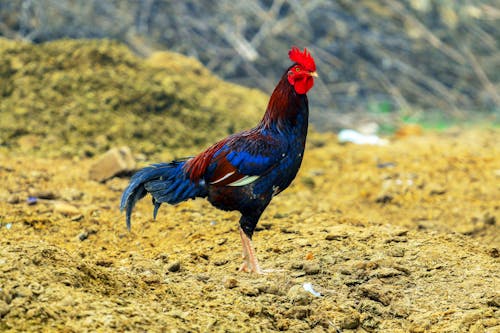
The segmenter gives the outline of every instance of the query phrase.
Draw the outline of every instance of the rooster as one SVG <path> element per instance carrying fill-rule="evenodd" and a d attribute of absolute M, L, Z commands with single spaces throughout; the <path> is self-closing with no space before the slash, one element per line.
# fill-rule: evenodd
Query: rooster
<path fill-rule="evenodd" d="M 126 210 L 126 223 L 129 230 L 131 226 L 131 216 L 135 203 L 149 193 L 152 197 L 154 219 L 162 203 L 175 204 L 198 197 L 207 198 L 212 205 L 222 210 L 240 212 L 239 230 L 243 249 L 243 263 L 239 270 L 260 274 L 264 272 L 260 267 L 253 248 L 251 239 L 261 215 L 274 196 L 286 189 L 295 177 L 300 167 L 303 157 L 308 127 L 308 100 L 306 94 L 313 86 L 315 77 L 317 77 L 315 61 L 308 51 L 293 47 L 289 52 L 289 58 L 293 63 L 286 71 L 272 93 L 265 113 L 262 120 L 256 127 L 230 136 L 216 143 L 195 157 L 187 158 L 166 163 L 154 164 L 144 168 L 133 175 L 121 198 L 121 210 Z"/>

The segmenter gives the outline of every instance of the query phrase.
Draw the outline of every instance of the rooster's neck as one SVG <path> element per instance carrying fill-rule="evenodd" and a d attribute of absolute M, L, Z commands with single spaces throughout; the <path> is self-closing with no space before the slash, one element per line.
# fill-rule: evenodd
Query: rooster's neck
<path fill-rule="evenodd" d="M 297 94 L 292 86 L 288 81 L 286 73 L 275 88 L 270 98 L 266 112 L 262 120 L 260 125 L 264 128 L 268 129 L 275 128 L 281 131 L 286 129 L 301 128 L 305 126 L 305 130 L 307 131 L 308 114 L 308 105 L 307 96 L 304 94 Z"/>

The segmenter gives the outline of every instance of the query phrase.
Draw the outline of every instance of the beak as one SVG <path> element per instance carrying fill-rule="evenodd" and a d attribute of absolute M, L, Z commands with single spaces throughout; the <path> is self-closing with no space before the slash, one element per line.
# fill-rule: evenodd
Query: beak
<path fill-rule="evenodd" d="M 310 76 L 314 77 L 318 77 L 318 75 L 316 71 L 308 73 L 310 74 Z"/>

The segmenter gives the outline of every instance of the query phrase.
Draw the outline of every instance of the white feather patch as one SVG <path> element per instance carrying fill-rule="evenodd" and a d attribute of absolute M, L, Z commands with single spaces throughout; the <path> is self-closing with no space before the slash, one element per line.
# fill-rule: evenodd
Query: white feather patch
<path fill-rule="evenodd" d="M 255 175 L 253 176 L 245 176 L 242 178 L 236 181 L 229 184 L 227 185 L 230 186 L 244 186 L 249 184 L 257 180 L 260 176 Z"/>
<path fill-rule="evenodd" d="M 220 182 L 229 177 L 235 173 L 235 171 L 228 173 L 222 177 L 210 183 L 211 184 L 215 184 Z"/>

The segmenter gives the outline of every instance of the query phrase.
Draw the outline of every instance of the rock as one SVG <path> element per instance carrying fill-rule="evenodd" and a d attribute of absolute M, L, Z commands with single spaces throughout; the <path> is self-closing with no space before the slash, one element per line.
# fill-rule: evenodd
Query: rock
<path fill-rule="evenodd" d="M 383 278 L 388 278 L 397 276 L 405 274 L 403 272 L 394 268 L 388 267 L 383 267 L 375 271 L 370 274 L 370 277 Z"/>
<path fill-rule="evenodd" d="M 494 225 L 496 224 L 496 217 L 488 212 L 484 214 L 483 219 L 484 224 L 493 226 Z"/>
<path fill-rule="evenodd" d="M 29 135 L 24 135 L 20 137 L 17 141 L 18 144 L 21 151 L 26 152 L 30 151 L 37 147 L 39 147 L 41 139 L 41 138 L 35 135 L 27 134 Z M 17 113 L 19 110 L 14 111 Z"/>
<path fill-rule="evenodd" d="M 54 211 L 59 213 L 65 216 L 74 216 L 81 215 L 79 209 L 74 206 L 70 204 L 63 202 L 55 202 L 53 207 Z"/>
<path fill-rule="evenodd" d="M 96 181 L 102 182 L 108 179 L 121 173 L 128 172 L 134 170 L 136 164 L 131 152 L 130 148 L 126 147 L 122 147 L 120 148 L 113 148 L 109 150 L 100 157 L 90 168 L 89 173 L 89 178 Z"/>
<path fill-rule="evenodd" d="M 306 305 L 310 304 L 314 296 L 304 289 L 302 285 L 298 284 L 293 286 L 292 286 L 287 293 L 287 297 L 295 304 L 300 305 Z"/>
<path fill-rule="evenodd" d="M 21 202 L 21 200 L 19 196 L 15 194 L 10 195 L 7 199 L 7 203 L 12 204 L 16 204 Z"/>
<path fill-rule="evenodd" d="M 386 252 L 388 256 L 395 257 L 404 257 L 405 252 L 404 248 L 398 248 L 390 247 Z"/>
<path fill-rule="evenodd" d="M 389 290 L 384 286 L 379 283 L 368 283 L 359 287 L 364 296 L 372 300 L 380 303 L 385 306 L 389 305 L 392 299 L 392 296 Z"/>
<path fill-rule="evenodd" d="M 166 253 L 162 253 L 158 254 L 155 258 L 157 260 L 159 260 L 165 264 L 167 264 L 169 260 L 169 255 Z"/>
<path fill-rule="evenodd" d="M 391 202 L 394 198 L 394 196 L 390 194 L 385 193 L 381 193 L 383 194 L 378 195 L 376 199 L 375 200 L 376 203 L 380 203 L 385 204 Z"/>
<path fill-rule="evenodd" d="M 488 296 L 487 305 L 493 307 L 500 308 L 500 294 L 496 294 Z"/>
<path fill-rule="evenodd" d="M 59 300 L 59 305 L 65 307 L 71 307 L 76 305 L 77 303 L 76 299 L 71 295 L 66 295 L 60 302 Z"/>
<path fill-rule="evenodd" d="M 81 241 L 83 241 L 87 239 L 90 235 L 95 234 L 98 232 L 95 230 L 85 230 L 78 235 L 78 239 Z"/>
<path fill-rule="evenodd" d="M 303 266 L 303 268 L 304 272 L 308 275 L 315 275 L 319 273 L 321 269 L 318 263 L 310 262 L 305 262 Z"/>
<path fill-rule="evenodd" d="M 61 192 L 60 196 L 62 200 L 70 202 L 76 200 L 81 200 L 84 194 L 83 192 L 77 189 L 73 188 L 64 188 L 66 189 L 62 189 Z"/>
<path fill-rule="evenodd" d="M 43 293 L 44 289 L 44 287 L 38 283 L 36 282 L 32 282 L 29 286 L 29 287 L 33 294 L 37 296 Z"/>
<path fill-rule="evenodd" d="M 232 289 L 238 286 L 238 282 L 235 278 L 229 277 L 230 278 L 225 278 L 224 283 L 224 287 L 228 289 Z"/>
<path fill-rule="evenodd" d="M 221 260 L 216 260 L 212 263 L 216 266 L 222 266 L 228 263 L 230 261 L 226 259 L 219 259 Z"/>
<path fill-rule="evenodd" d="M 175 261 L 173 262 L 167 266 L 167 270 L 170 272 L 178 272 L 180 270 L 181 266 L 179 261 Z"/>
<path fill-rule="evenodd" d="M 15 289 L 16 294 L 15 292 L 16 297 L 29 297 L 33 296 L 33 293 L 31 289 L 27 287 L 21 286 Z"/>
<path fill-rule="evenodd" d="M 250 296 L 256 296 L 259 294 L 259 290 L 254 286 L 250 284 L 247 284 L 240 286 L 239 290 L 243 295 Z"/>
<path fill-rule="evenodd" d="M 494 248 L 494 247 L 490 249 L 489 248 L 488 253 L 491 257 L 496 258 L 500 257 L 500 252 L 498 248 Z"/>
<path fill-rule="evenodd" d="M 360 314 L 357 312 L 353 311 L 350 313 L 344 315 L 346 316 L 341 317 L 339 321 L 340 323 L 340 328 L 343 329 L 356 329 L 360 324 Z"/>
<path fill-rule="evenodd" d="M 29 196 L 36 197 L 40 199 L 53 200 L 59 197 L 56 193 L 50 190 L 43 190 L 29 189 L 28 194 L 29 192 Z"/>
<path fill-rule="evenodd" d="M 5 302 L 6 301 L 0 300 L 0 318 L 4 317 L 10 310 L 10 306 Z"/>
<path fill-rule="evenodd" d="M 282 291 L 280 289 L 281 285 L 277 284 L 263 283 L 256 285 L 256 287 L 260 293 L 272 294 L 277 295 L 281 295 L 282 293 Z"/>
<path fill-rule="evenodd" d="M 221 246 L 225 244 L 227 242 L 227 238 L 222 238 L 217 241 L 217 245 Z"/>
<path fill-rule="evenodd" d="M 346 234 L 335 234 L 331 233 L 326 235 L 325 240 L 331 241 L 334 240 L 341 240 L 346 238 L 349 236 Z"/>
<path fill-rule="evenodd" d="M 298 319 L 301 320 L 308 317 L 311 313 L 311 309 L 307 306 L 295 306 L 285 312 L 285 316 L 288 318 Z"/>

